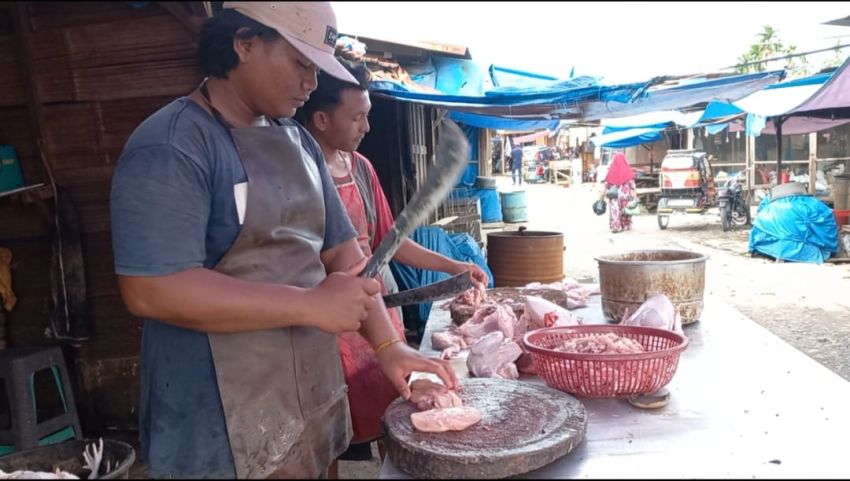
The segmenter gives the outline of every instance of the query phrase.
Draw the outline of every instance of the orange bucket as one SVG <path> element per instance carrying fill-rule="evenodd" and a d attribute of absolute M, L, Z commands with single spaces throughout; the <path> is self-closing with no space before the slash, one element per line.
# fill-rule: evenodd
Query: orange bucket
<path fill-rule="evenodd" d="M 839 229 L 841 226 L 850 224 L 850 210 L 834 210 L 834 215 Z"/>

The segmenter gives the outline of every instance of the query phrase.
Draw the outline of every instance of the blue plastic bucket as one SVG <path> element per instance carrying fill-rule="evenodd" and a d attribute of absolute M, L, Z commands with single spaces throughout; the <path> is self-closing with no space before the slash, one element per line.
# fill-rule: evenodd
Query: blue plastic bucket
<path fill-rule="evenodd" d="M 528 219 L 527 212 L 526 191 L 513 191 L 511 192 L 500 192 L 501 205 L 504 222 L 511 223 L 526 222 Z"/>

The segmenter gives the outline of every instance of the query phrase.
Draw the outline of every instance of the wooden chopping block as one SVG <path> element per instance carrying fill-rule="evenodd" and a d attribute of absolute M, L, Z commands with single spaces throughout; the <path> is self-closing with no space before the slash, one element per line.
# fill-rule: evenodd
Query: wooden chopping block
<path fill-rule="evenodd" d="M 417 478 L 430 479 L 453 479 L 462 478 L 495 479 L 523 474 L 540 468 L 568 454 L 583 441 L 586 428 L 586 410 L 582 403 L 569 394 L 541 385 L 495 378 L 469 378 L 461 380 L 457 392 L 465 405 L 479 409 L 483 415 L 480 422 L 460 432 L 429 433 L 418 432 L 411 424 L 410 415 L 418 410 L 414 405 L 400 398 L 391 404 L 383 417 L 388 455 L 397 468 Z"/>
<path fill-rule="evenodd" d="M 512 309 L 518 319 L 524 312 L 524 296 L 528 295 L 540 297 L 567 309 L 567 295 L 564 291 L 556 289 L 541 288 L 533 289 L 526 289 L 515 287 L 501 287 L 486 290 L 487 299 L 497 300 L 495 301 L 509 300 Z M 451 318 L 454 324 L 461 325 L 471 318 L 477 308 L 472 306 L 459 304 L 452 302 L 449 307 L 451 314 Z"/>

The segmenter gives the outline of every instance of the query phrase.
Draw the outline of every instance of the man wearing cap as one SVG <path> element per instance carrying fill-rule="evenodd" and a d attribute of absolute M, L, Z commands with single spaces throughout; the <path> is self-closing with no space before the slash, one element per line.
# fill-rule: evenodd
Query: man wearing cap
<path fill-rule="evenodd" d="M 145 319 L 141 349 L 140 454 L 152 477 L 318 477 L 347 446 L 353 434 L 335 334 L 356 331 L 368 340 L 388 378 L 404 397 L 410 396 L 405 379 L 412 370 L 434 372 L 453 388 L 457 381 L 448 363 L 422 357 L 404 344 L 390 322 L 376 280 L 355 277 L 366 263 L 316 142 L 304 129 L 289 119 L 315 89 L 317 68 L 350 82 L 354 78 L 332 57 L 336 38 L 335 18 L 328 2 L 225 2 L 222 11 L 204 25 L 199 43 L 199 59 L 207 78 L 195 91 L 168 104 L 143 122 L 129 138 L 113 176 L 111 207 L 114 257 L 122 296 L 131 313 Z"/>

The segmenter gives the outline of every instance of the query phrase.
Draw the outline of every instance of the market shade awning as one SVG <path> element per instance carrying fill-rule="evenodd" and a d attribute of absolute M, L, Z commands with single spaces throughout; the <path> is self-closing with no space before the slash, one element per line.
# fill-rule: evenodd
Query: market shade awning
<path fill-rule="evenodd" d="M 589 140 L 596 146 L 602 147 L 617 148 L 628 147 L 641 144 L 654 142 L 662 138 L 662 132 L 665 128 L 663 125 L 656 127 L 643 127 L 620 130 L 592 137 Z"/>
<path fill-rule="evenodd" d="M 839 69 L 832 73 L 828 81 L 808 99 L 785 114 L 789 115 L 802 115 L 832 118 L 850 118 L 850 57 L 848 57 Z"/>
<path fill-rule="evenodd" d="M 525 89 L 494 89 L 481 96 L 464 96 L 414 92 L 399 83 L 386 81 L 374 82 L 370 87 L 374 95 L 456 111 L 502 117 L 539 120 L 545 118 L 556 119 L 595 120 L 628 116 L 660 110 L 678 109 L 715 100 L 731 102 L 757 91 L 780 80 L 784 75 L 784 70 L 726 77 L 672 87 L 651 90 L 652 82 L 606 86 L 599 85 L 594 78 L 580 77 L 569 81 L 559 82 L 545 88 Z"/>
<path fill-rule="evenodd" d="M 558 128 L 560 121 L 556 119 L 552 120 L 527 120 L 506 118 L 473 114 L 461 112 L 451 111 L 448 115 L 451 120 L 471 126 L 476 127 L 496 130 L 517 131 L 526 131 L 543 129 L 554 130 Z"/>
<path fill-rule="evenodd" d="M 531 142 L 541 138 L 549 137 L 552 133 L 548 130 L 546 131 L 537 132 L 520 137 L 516 137 L 513 139 L 515 143 L 520 143 Z"/>

